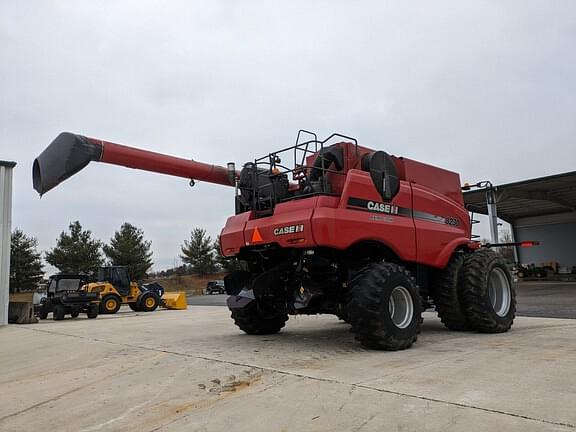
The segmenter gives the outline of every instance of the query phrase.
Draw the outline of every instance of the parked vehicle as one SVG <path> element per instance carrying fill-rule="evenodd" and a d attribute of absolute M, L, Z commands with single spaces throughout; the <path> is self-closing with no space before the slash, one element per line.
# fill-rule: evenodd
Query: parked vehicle
<path fill-rule="evenodd" d="M 132 310 L 146 312 L 153 311 L 160 305 L 160 295 L 156 292 L 142 289 L 139 284 L 131 279 L 126 266 L 105 266 L 99 268 L 96 280 L 87 284 L 84 288 L 86 291 L 99 293 L 101 299 L 99 312 L 102 314 L 113 314 L 117 313 L 122 304 L 128 304 Z"/>
<path fill-rule="evenodd" d="M 87 283 L 87 276 L 75 274 L 59 274 L 51 277 L 47 289 L 46 296 L 42 297 L 37 305 L 34 305 L 35 315 L 42 319 L 46 319 L 49 313 L 52 313 L 54 320 L 63 320 L 67 314 L 74 318 L 78 317 L 82 313 L 86 313 L 87 317 L 91 319 L 98 317 L 99 301 L 99 297 L 98 293 L 92 293 L 84 291 L 81 288 Z"/>
<path fill-rule="evenodd" d="M 224 282 L 223 280 L 215 280 L 213 281 L 209 281 L 204 291 L 204 294 L 208 295 L 217 294 L 226 294 Z"/>

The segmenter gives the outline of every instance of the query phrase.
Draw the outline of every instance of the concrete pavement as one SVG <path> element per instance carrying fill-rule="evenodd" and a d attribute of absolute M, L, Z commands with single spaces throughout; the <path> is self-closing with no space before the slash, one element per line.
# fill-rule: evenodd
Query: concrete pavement
<path fill-rule="evenodd" d="M 71 431 L 384 431 L 482 431 L 486 430 L 563 431 L 576 430 L 576 321 L 538 318 L 518 318 L 511 332 L 499 335 L 451 332 L 444 329 L 433 313 L 426 313 L 422 332 L 414 348 L 399 352 L 367 351 L 354 342 L 347 325 L 330 316 L 292 317 L 281 334 L 270 336 L 247 336 L 231 324 L 226 308 L 205 306 L 182 311 L 158 311 L 146 314 L 123 310 L 115 316 L 101 316 L 96 320 L 79 319 L 55 322 L 50 319 L 35 325 L 0 328 L 0 431 L 54 430 Z"/>
<path fill-rule="evenodd" d="M 576 319 L 576 282 L 537 281 L 529 281 L 516 284 L 518 314 L 525 316 L 544 317 L 567 318 Z"/>

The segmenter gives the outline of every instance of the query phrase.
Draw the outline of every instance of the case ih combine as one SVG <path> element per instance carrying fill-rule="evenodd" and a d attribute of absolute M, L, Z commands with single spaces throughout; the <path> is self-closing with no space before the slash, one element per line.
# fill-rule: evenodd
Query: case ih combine
<path fill-rule="evenodd" d="M 235 215 L 228 218 L 220 237 L 222 255 L 239 258 L 243 269 L 229 274 L 225 279 L 229 307 L 235 324 L 247 334 L 272 334 L 284 327 L 289 315 L 326 313 L 336 315 L 348 322 L 357 340 L 366 347 L 387 350 L 406 349 L 415 342 L 422 322 L 421 313 L 431 298 L 443 323 L 450 329 L 495 333 L 508 331 L 515 317 L 515 295 L 508 270 L 498 255 L 471 240 L 470 217 L 464 205 L 458 174 L 419 162 L 362 147 L 352 138 L 336 134 L 320 142 L 314 134 L 300 130 L 295 144 L 245 164 L 238 172 L 233 162 L 223 167 L 160 154 L 69 133 L 61 133 L 33 163 L 33 186 L 41 195 L 83 168 L 92 160 L 187 178 L 235 187 Z"/>

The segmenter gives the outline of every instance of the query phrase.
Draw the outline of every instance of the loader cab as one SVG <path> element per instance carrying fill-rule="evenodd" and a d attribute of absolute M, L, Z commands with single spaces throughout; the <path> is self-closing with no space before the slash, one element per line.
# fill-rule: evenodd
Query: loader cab
<path fill-rule="evenodd" d="M 130 294 L 130 286 L 131 282 L 127 266 L 108 266 L 106 267 L 102 267 L 98 269 L 98 281 L 104 281 L 108 282 L 113 285 L 121 296 L 126 296 Z"/>

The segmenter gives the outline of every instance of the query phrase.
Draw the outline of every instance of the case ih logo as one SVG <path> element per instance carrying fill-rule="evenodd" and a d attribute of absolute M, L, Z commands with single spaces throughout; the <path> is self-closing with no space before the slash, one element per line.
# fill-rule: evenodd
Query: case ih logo
<path fill-rule="evenodd" d="M 304 227 L 303 223 L 298 225 L 293 225 L 277 228 L 274 229 L 273 234 L 276 236 L 290 234 L 299 233 L 304 231 Z"/>
<path fill-rule="evenodd" d="M 403 216 L 410 216 L 410 209 L 401 208 L 393 204 L 374 201 L 353 197 L 348 198 L 348 206 L 354 208 L 361 209 L 369 212 Z"/>
<path fill-rule="evenodd" d="M 412 217 L 416 219 L 453 226 L 459 226 L 460 222 L 458 218 L 449 216 L 441 216 L 409 208 L 396 206 L 392 204 L 366 200 L 364 199 L 353 197 L 348 198 L 348 207 L 369 212 L 386 214 L 405 217 Z M 371 220 L 383 220 L 389 222 L 393 220 L 393 218 L 387 219 L 376 219 L 372 216 Z"/>
<path fill-rule="evenodd" d="M 367 206 L 367 210 L 382 213 L 395 215 L 398 214 L 398 206 L 397 206 L 390 204 L 380 203 L 378 202 L 368 201 Z"/>

